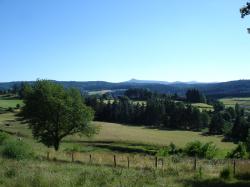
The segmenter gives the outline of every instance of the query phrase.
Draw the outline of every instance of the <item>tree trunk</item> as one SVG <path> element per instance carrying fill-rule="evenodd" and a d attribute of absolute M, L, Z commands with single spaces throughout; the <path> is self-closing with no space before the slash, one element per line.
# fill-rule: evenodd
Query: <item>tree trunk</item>
<path fill-rule="evenodd" d="M 59 149 L 59 141 L 60 143 L 59 139 L 56 139 L 54 143 L 54 148 L 57 152 Z"/>

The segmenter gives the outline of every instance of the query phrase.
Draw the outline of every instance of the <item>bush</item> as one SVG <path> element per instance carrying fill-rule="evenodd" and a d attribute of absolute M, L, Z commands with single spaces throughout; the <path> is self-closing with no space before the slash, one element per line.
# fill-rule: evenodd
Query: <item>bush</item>
<path fill-rule="evenodd" d="M 202 143 L 199 141 L 193 141 L 195 142 L 190 142 L 186 145 L 185 150 L 184 150 L 187 155 L 190 156 L 199 156 L 201 151 Z"/>
<path fill-rule="evenodd" d="M 171 142 L 168 147 L 169 147 L 169 154 L 171 154 L 171 155 L 179 153 L 180 151 L 175 144 Z"/>
<path fill-rule="evenodd" d="M 218 150 L 216 146 L 211 142 L 203 144 L 199 141 L 195 141 L 187 144 L 184 150 L 185 153 L 189 156 L 196 156 L 202 158 L 212 159 L 216 155 Z"/>
<path fill-rule="evenodd" d="M 0 132 L 0 145 L 3 145 L 4 141 L 6 141 L 7 140 L 9 136 L 5 133 L 4 132 Z"/>
<path fill-rule="evenodd" d="M 6 110 L 9 112 L 14 112 L 14 109 L 11 107 L 10 107 Z"/>
<path fill-rule="evenodd" d="M 2 153 L 3 156 L 7 158 L 16 159 L 18 160 L 31 158 L 33 155 L 33 154 L 29 146 L 23 142 L 19 141 L 15 141 L 11 140 L 12 141 L 7 141 L 3 148 Z"/>
<path fill-rule="evenodd" d="M 247 156 L 247 152 L 246 147 L 244 143 L 240 142 L 236 148 L 227 154 L 227 158 L 246 158 Z"/>
<path fill-rule="evenodd" d="M 167 145 L 166 147 L 164 147 L 159 150 L 158 149 L 157 156 L 163 156 L 161 157 L 165 156 L 163 157 L 169 156 L 169 149 Z"/>
<path fill-rule="evenodd" d="M 166 156 L 173 155 L 177 154 L 181 152 L 181 150 L 177 148 L 177 146 L 173 143 L 171 142 L 169 145 L 164 147 L 160 149 L 157 153 L 158 156 Z"/>
<path fill-rule="evenodd" d="M 20 108 L 20 104 L 16 104 L 16 109 L 19 109 Z"/>
<path fill-rule="evenodd" d="M 225 179 L 231 179 L 232 177 L 232 170 L 229 168 L 224 168 L 220 173 L 220 178 Z"/>
<path fill-rule="evenodd" d="M 201 156 L 205 158 L 210 159 L 214 158 L 218 151 L 217 147 L 211 142 L 207 143 L 205 143 L 202 147 L 202 154 Z"/>

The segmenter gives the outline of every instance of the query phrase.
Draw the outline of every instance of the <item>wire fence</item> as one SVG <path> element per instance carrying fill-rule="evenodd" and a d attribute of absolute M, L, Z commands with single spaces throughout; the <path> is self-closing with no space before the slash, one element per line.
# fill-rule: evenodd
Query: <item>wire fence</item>
<path fill-rule="evenodd" d="M 78 163 L 92 165 L 96 165 L 114 167 L 128 168 L 141 169 L 177 169 L 191 171 L 202 170 L 211 175 L 215 175 L 224 168 L 230 168 L 233 172 L 234 176 L 241 173 L 250 173 L 250 160 L 236 159 L 214 159 L 210 160 L 206 159 L 190 158 L 184 158 L 176 156 L 168 157 L 160 157 L 145 155 L 145 156 L 137 154 L 122 154 L 100 153 L 90 153 L 70 152 L 66 152 L 63 154 L 57 155 L 54 153 L 47 152 L 46 157 L 47 160 L 61 161 L 68 162 Z"/>

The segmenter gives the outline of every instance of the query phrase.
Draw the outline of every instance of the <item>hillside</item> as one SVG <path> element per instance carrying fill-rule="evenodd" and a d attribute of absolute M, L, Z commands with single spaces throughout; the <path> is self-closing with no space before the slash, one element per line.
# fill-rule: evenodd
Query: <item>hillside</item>
<path fill-rule="evenodd" d="M 126 89 L 133 88 L 146 88 L 156 92 L 168 94 L 172 94 L 177 93 L 180 95 L 184 95 L 187 89 L 192 88 L 196 88 L 204 92 L 204 94 L 210 97 L 218 98 L 227 97 L 245 97 L 250 96 L 250 80 L 239 80 L 226 82 L 216 83 L 206 83 L 186 82 L 188 83 L 180 82 L 172 82 L 174 83 L 151 81 L 146 81 L 133 80 L 129 81 L 117 83 L 114 83 L 102 81 L 87 81 L 83 82 L 71 81 L 55 81 L 67 88 L 71 87 L 79 89 L 87 92 L 91 91 L 110 90 L 114 92 L 119 92 Z M 5 83 L 0 83 L 0 90 L 10 89 L 15 85 L 20 85 L 22 82 L 7 82 Z M 32 83 L 33 82 L 27 82 Z"/>

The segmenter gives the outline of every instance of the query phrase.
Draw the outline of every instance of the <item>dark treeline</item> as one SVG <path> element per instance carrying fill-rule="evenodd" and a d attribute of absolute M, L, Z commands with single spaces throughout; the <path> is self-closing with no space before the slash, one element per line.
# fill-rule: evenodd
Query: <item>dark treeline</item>
<path fill-rule="evenodd" d="M 209 127 L 209 133 L 212 134 L 222 134 L 224 135 L 226 139 L 234 141 L 242 141 L 244 142 L 249 141 L 250 144 L 250 115 L 245 113 L 244 109 L 242 108 L 237 104 L 236 104 L 234 108 L 232 107 L 225 108 L 225 107 L 222 102 L 216 101 L 214 104 L 214 110 Z"/>
<path fill-rule="evenodd" d="M 131 99 L 138 100 L 147 100 L 151 98 L 152 98 L 153 94 L 149 89 L 144 89 L 133 88 L 126 90 L 124 93 L 124 95 Z"/>
<path fill-rule="evenodd" d="M 109 99 L 105 99 L 105 97 L 89 96 L 85 98 L 85 102 L 95 110 L 95 119 L 99 121 L 113 122 L 126 124 L 152 126 L 159 128 L 173 129 L 200 130 L 206 128 L 208 129 L 208 134 L 217 134 L 224 135 L 227 140 L 234 141 L 250 141 L 250 118 L 238 104 L 234 107 L 225 108 L 224 104 L 216 100 L 211 100 L 209 103 L 213 105 L 214 111 L 204 111 L 192 106 L 188 103 L 201 102 L 206 102 L 205 96 L 197 90 L 193 89 L 187 91 L 186 96 L 188 96 L 181 101 L 177 101 L 179 97 L 176 94 L 171 96 L 162 94 L 153 93 L 148 90 L 142 89 L 130 89 L 125 92 L 124 96 Z"/>
<path fill-rule="evenodd" d="M 189 89 L 188 91 L 187 89 L 186 96 L 186 100 L 187 102 L 196 103 L 205 103 L 207 102 L 206 99 L 205 95 L 197 89 Z"/>
<path fill-rule="evenodd" d="M 209 119 L 209 115 L 205 112 L 201 112 L 198 108 L 193 107 L 190 105 L 186 105 L 181 102 L 174 102 L 168 98 L 164 98 L 154 97 L 150 98 L 145 102 L 134 102 L 127 97 L 123 96 L 116 99 L 107 101 L 94 97 L 89 97 L 85 99 L 86 104 L 92 107 L 95 111 L 95 119 L 100 121 L 115 122 L 120 123 L 142 125 L 159 127 L 160 128 L 183 129 L 200 129 L 208 126 Z"/>

